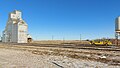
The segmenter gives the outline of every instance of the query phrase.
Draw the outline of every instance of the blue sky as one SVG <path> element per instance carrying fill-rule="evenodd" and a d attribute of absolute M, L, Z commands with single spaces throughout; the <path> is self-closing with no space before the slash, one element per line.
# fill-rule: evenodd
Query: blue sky
<path fill-rule="evenodd" d="M 105 37 L 114 38 L 114 34 L 115 18 L 119 16 L 120 14 L 120 0 L 0 0 L 0 31 L 1 35 L 3 30 L 4 30 L 6 23 L 8 19 L 8 13 L 11 12 L 16 9 L 17 10 L 19 10 L 23 12 L 23 18 L 27 23 L 29 28 L 29 32 L 32 36 L 34 39 L 41 40 L 51 40 L 53 35 L 55 40 L 60 39 L 66 38 L 64 39 L 69 40 L 76 40 L 80 38 L 80 33 L 83 40 L 84 39 L 90 39 L 101 38 Z"/>

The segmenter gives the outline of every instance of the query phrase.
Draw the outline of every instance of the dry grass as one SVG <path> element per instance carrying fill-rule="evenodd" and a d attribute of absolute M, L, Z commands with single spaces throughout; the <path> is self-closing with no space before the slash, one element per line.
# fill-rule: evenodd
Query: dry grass
<path fill-rule="evenodd" d="M 88 41 L 84 41 L 74 40 L 43 40 L 41 41 L 35 41 L 32 43 L 45 44 L 89 44 L 89 42 Z"/>

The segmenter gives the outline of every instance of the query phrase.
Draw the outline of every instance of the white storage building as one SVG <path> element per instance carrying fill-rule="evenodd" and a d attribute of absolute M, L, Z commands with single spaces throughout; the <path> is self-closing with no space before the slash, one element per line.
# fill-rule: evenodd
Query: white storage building
<path fill-rule="evenodd" d="M 9 14 L 9 16 L 4 32 L 3 30 L 2 42 L 7 42 L 20 43 L 28 43 L 28 34 L 29 36 L 28 31 L 28 26 L 26 22 L 22 19 L 22 13 L 20 11 L 16 10 L 12 12 Z"/>

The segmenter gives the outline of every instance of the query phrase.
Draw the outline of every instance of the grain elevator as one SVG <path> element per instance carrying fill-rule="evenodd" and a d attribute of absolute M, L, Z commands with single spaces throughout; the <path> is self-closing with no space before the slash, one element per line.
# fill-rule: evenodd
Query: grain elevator
<path fill-rule="evenodd" d="M 9 14 L 9 15 L 7 23 L 4 32 L 3 30 L 2 42 L 7 42 L 20 43 L 27 43 L 28 41 L 28 34 L 29 36 L 28 31 L 28 26 L 26 22 L 22 19 L 22 12 L 17 10 L 14 11 Z"/>

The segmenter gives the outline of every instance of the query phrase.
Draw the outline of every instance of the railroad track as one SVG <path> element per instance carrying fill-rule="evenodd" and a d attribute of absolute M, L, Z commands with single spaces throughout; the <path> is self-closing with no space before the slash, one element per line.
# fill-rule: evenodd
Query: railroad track
<path fill-rule="evenodd" d="M 71 44 L 57 44 L 59 45 L 55 44 L 41 44 L 33 43 L 27 44 L 13 43 L 0 43 L 2 44 L 15 45 L 20 45 L 27 46 L 25 45 L 30 46 L 43 47 L 49 47 L 62 48 L 67 48 L 76 49 L 80 49 L 93 50 L 107 51 L 120 51 L 120 46 L 115 46 L 113 45 L 109 46 L 99 45 L 95 45 L 83 44 L 79 45 Z"/>
<path fill-rule="evenodd" d="M 98 46 L 92 45 L 94 46 L 90 45 L 81 45 L 67 44 L 63 45 L 65 44 L 52 45 L 54 44 L 32 44 L 34 43 L 28 44 L 24 44 L 8 43 L 0 43 L 3 44 L 8 45 L 9 48 L 13 47 L 17 49 L 24 49 L 29 51 L 34 54 L 40 55 L 44 54 L 42 55 L 49 55 L 62 56 L 66 56 L 70 58 L 80 59 L 96 61 L 109 64 L 112 65 L 116 65 L 120 66 L 120 61 L 116 59 L 112 59 L 108 57 L 110 57 L 114 58 L 114 57 L 118 56 L 116 57 L 120 57 L 120 52 L 119 54 L 120 50 L 120 46 Z M 42 48 L 40 47 L 45 47 L 45 49 L 43 49 L 43 50 L 47 49 L 45 50 L 50 50 L 48 51 L 41 51 Z M 77 51 L 75 50 L 78 49 L 83 49 L 79 51 Z M 71 49 L 70 51 L 66 49 Z M 104 56 L 106 57 L 108 58 L 104 58 Z M 64 50 L 61 49 L 64 48 Z M 20 48 L 19 46 L 20 44 Z M 87 51 L 89 52 L 86 52 Z M 100 53 L 101 52 L 103 53 Z"/>

